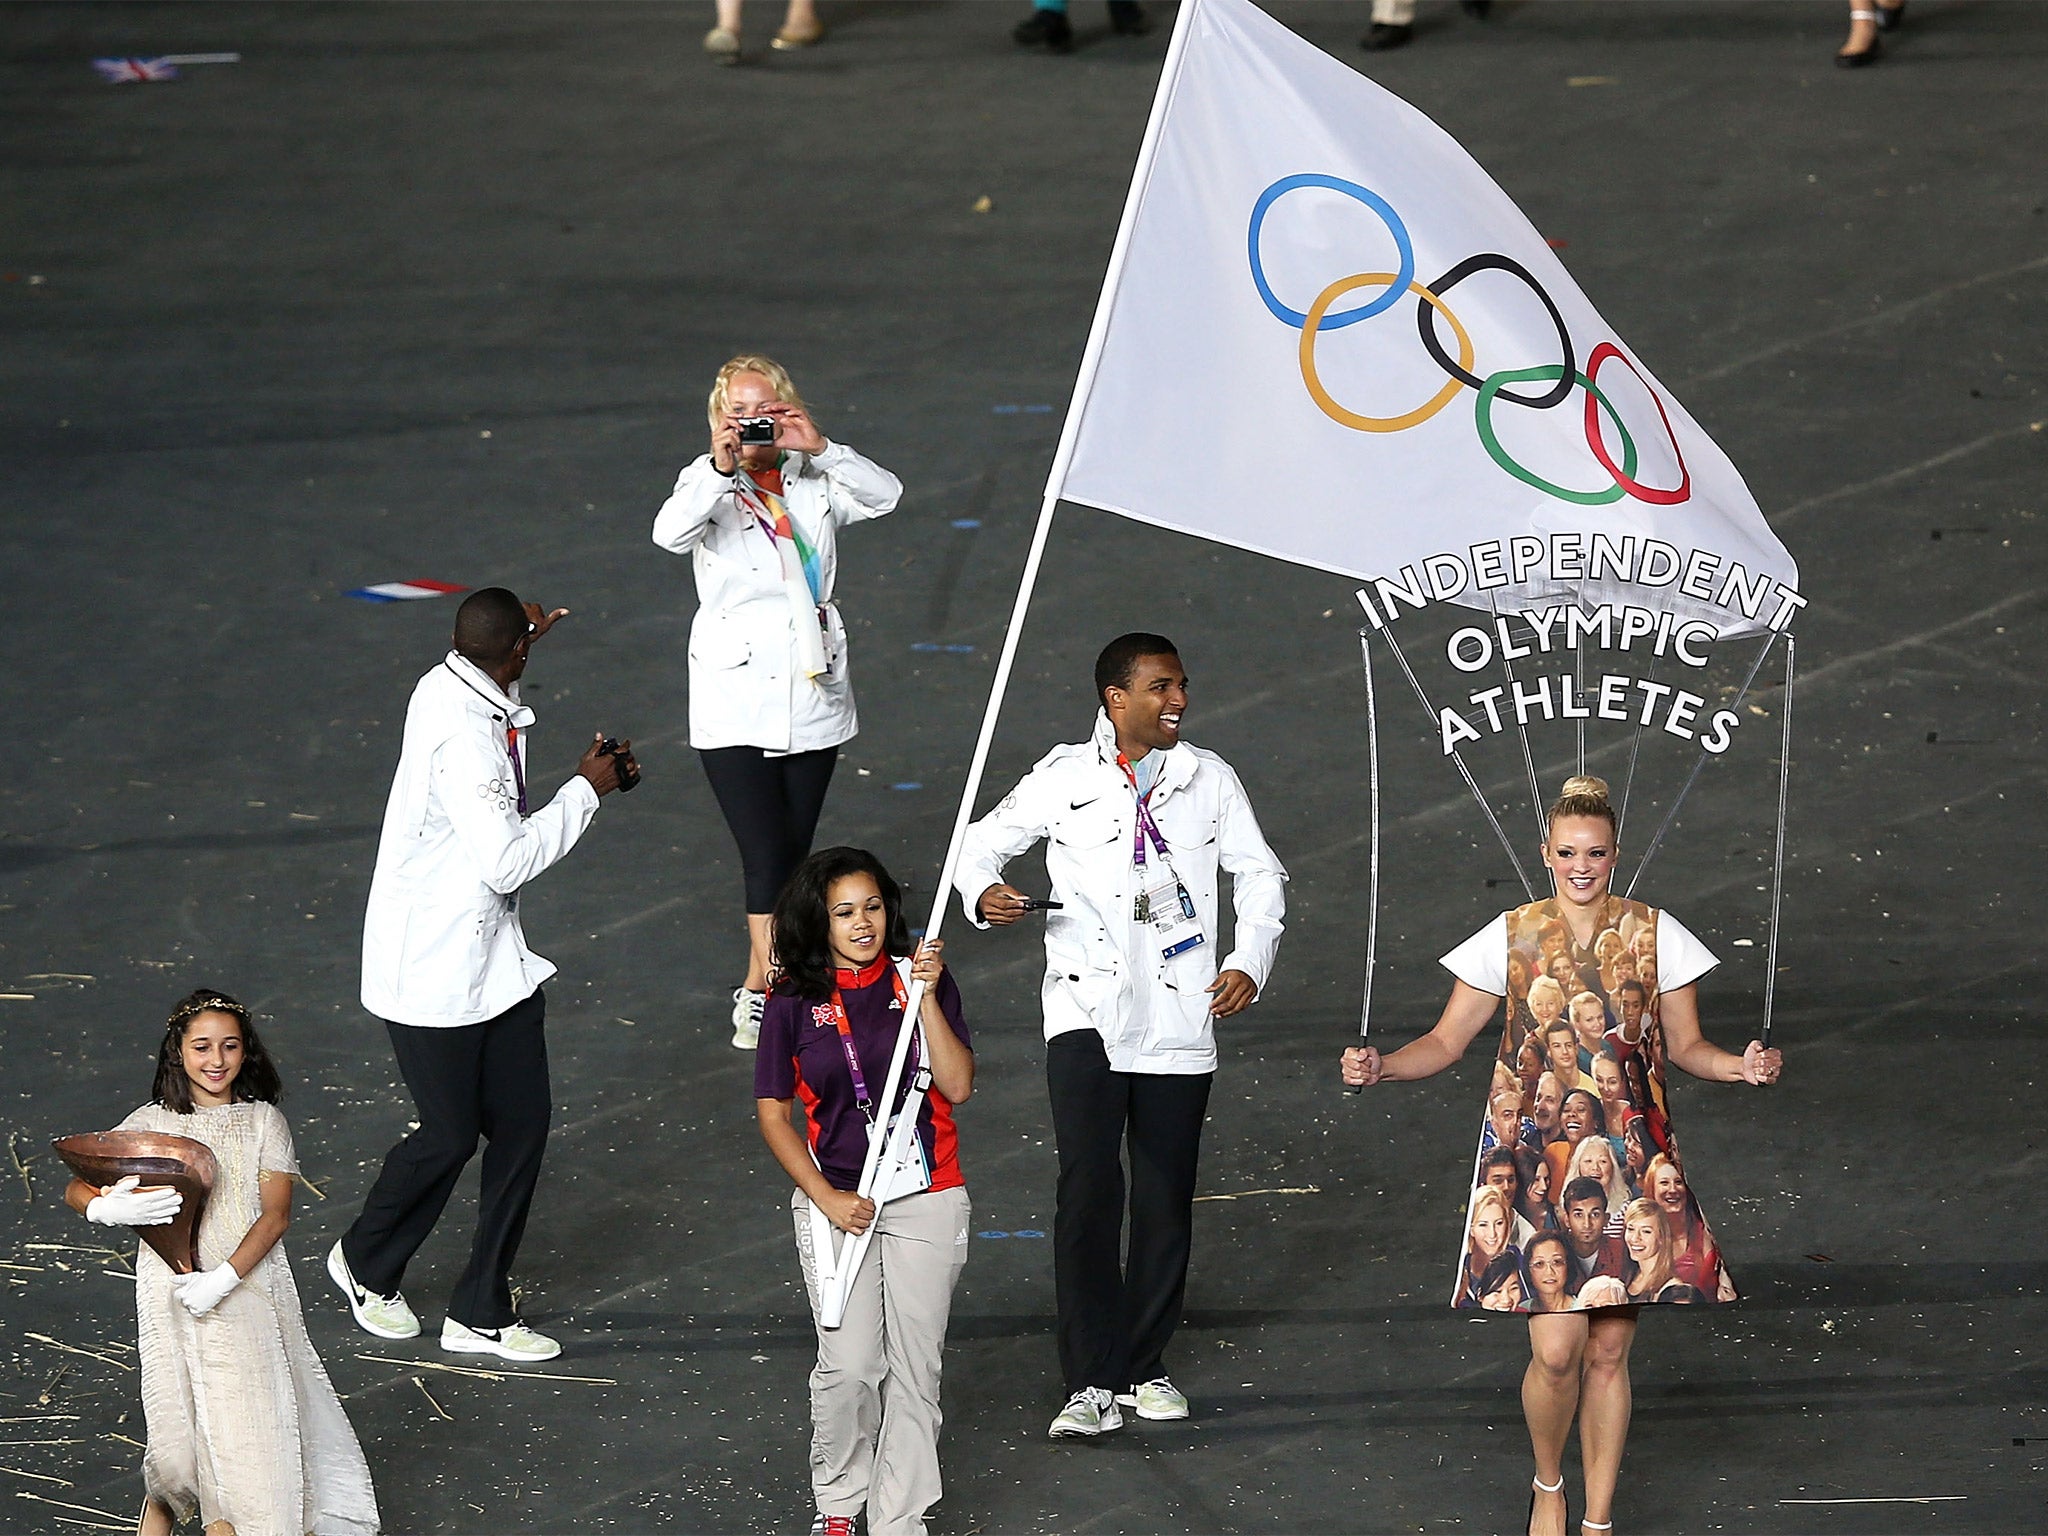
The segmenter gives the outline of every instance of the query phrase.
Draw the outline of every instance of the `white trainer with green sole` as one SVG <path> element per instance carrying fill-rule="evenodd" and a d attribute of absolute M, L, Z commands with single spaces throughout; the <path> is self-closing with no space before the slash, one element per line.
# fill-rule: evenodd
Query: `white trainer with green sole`
<path fill-rule="evenodd" d="M 1051 1438 L 1094 1437 L 1122 1428 L 1123 1419 L 1114 1396 L 1110 1391 L 1100 1388 L 1088 1388 L 1073 1394 L 1049 1428 Z"/>
<path fill-rule="evenodd" d="M 1134 1409 L 1138 1418 L 1153 1421 L 1185 1420 L 1189 1415 L 1189 1401 L 1165 1376 L 1135 1386 L 1127 1393 L 1116 1394 L 1116 1402 L 1121 1406 Z"/>
<path fill-rule="evenodd" d="M 356 1281 L 344 1256 L 341 1243 L 337 1241 L 330 1250 L 326 1263 L 328 1275 L 348 1300 L 355 1320 L 364 1330 L 382 1338 L 400 1340 L 416 1337 L 420 1331 L 419 1320 L 401 1294 L 385 1296 L 368 1290 Z"/>
<path fill-rule="evenodd" d="M 561 1355 L 561 1346 L 557 1341 L 516 1322 L 501 1328 L 472 1328 L 448 1317 L 443 1325 L 439 1346 L 445 1351 L 473 1354 L 494 1354 L 511 1361 L 536 1362 L 551 1360 Z"/>

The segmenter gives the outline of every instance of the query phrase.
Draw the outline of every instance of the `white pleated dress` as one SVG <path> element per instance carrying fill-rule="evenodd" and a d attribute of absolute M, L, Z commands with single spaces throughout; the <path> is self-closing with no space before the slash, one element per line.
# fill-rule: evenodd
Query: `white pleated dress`
<path fill-rule="evenodd" d="M 148 1439 L 143 1469 L 146 1490 L 183 1520 L 196 1512 L 204 1524 L 226 1520 L 243 1536 L 375 1536 L 380 1526 L 367 1464 L 341 1403 L 307 1335 L 293 1278 L 280 1240 L 233 1292 L 204 1317 L 194 1318 L 175 1297 L 170 1268 L 146 1245 L 138 1245 L 136 1290 L 141 1384 Z M 263 1172 L 297 1173 L 291 1133 L 279 1109 L 266 1103 L 238 1103 L 180 1114 L 155 1104 L 135 1111 L 119 1128 L 186 1136 L 209 1145 L 219 1162 L 218 1178 L 199 1229 L 201 1269 L 210 1270 L 229 1258 L 260 1213 L 259 1176 Z"/>

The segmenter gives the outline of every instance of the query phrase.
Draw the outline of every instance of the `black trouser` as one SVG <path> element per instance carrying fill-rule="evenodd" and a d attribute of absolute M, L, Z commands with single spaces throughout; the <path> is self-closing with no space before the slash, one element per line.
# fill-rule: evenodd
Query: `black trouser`
<path fill-rule="evenodd" d="M 434 1227 L 480 1136 L 486 1139 L 476 1231 L 467 1267 L 451 1295 L 447 1315 L 470 1327 L 499 1329 L 517 1320 L 507 1280 L 525 1228 L 549 1129 L 551 1105 L 542 990 L 487 1022 L 448 1029 L 386 1023 L 399 1067 L 418 1111 L 419 1127 L 391 1149 L 356 1221 L 341 1240 L 349 1268 L 363 1287 L 386 1295 L 399 1291 L 406 1265 Z"/>
<path fill-rule="evenodd" d="M 1213 1076 L 1112 1072 L 1099 1033 L 1084 1029 L 1058 1035 L 1047 1044 L 1047 1077 L 1059 1162 L 1054 1238 L 1058 1348 L 1068 1392 L 1095 1386 L 1119 1391 L 1166 1374 L 1162 1357 L 1180 1319 L 1191 1244 L 1191 1218 L 1201 1133 Z M 1130 1166 L 1128 1259 L 1119 1263 L 1126 1194 L 1119 1149 L 1127 1140 Z"/>
<path fill-rule="evenodd" d="M 705 772 L 742 858 L 747 913 L 766 916 L 794 868 L 808 855 L 838 755 L 838 747 L 773 757 L 757 747 L 699 749 Z"/>

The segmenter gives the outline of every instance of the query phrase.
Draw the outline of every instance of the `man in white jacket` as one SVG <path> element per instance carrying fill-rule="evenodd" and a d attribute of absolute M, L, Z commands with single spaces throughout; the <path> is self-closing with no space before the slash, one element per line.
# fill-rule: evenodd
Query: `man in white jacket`
<path fill-rule="evenodd" d="M 628 742 L 610 754 L 601 732 L 551 802 L 529 813 L 523 737 L 535 718 L 518 696 L 530 646 L 568 612 L 524 604 L 502 587 L 471 593 L 458 610 L 451 652 L 418 681 L 408 707 L 401 755 L 388 801 L 365 920 L 361 997 L 365 1008 L 385 1022 L 402 1075 L 418 1109 L 419 1127 L 391 1150 L 358 1218 L 329 1254 L 328 1269 L 362 1327 L 384 1338 L 413 1338 L 420 1323 L 399 1292 L 404 1269 L 437 1221 L 480 1136 L 485 1139 L 477 1228 L 468 1265 L 451 1296 L 441 1336 L 442 1349 L 539 1361 L 559 1355 L 560 1345 L 519 1322 L 508 1284 L 540 1169 L 551 1113 L 542 985 L 556 967 L 527 949 L 516 906 L 521 886 L 565 856 L 587 828 L 603 795 L 638 778 Z"/>
<path fill-rule="evenodd" d="M 1051 891 L 1042 992 L 1049 1092 L 1060 1161 L 1054 1235 L 1058 1344 L 1069 1400 L 1050 1428 L 1053 1436 L 1095 1435 L 1121 1427 L 1123 1406 L 1148 1419 L 1184 1419 L 1189 1405 L 1166 1374 L 1162 1356 L 1178 1322 L 1186 1281 L 1200 1135 L 1217 1057 L 1213 1024 L 1254 1002 L 1270 973 L 1283 924 L 1285 871 L 1265 841 L 1237 775 L 1218 755 L 1180 742 L 1188 685 L 1174 645 L 1162 636 L 1137 632 L 1110 642 L 1096 662 L 1100 710 L 1091 740 L 1054 748 L 996 808 L 969 828 L 956 880 L 968 916 L 978 927 L 1011 925 L 1035 906 L 1002 876 L 1006 862 L 1044 838 Z M 1218 960 L 1218 868 L 1232 876 L 1235 948 Z M 1129 1260 L 1119 1263 L 1126 1194 L 1119 1150 L 1129 1137 Z"/>

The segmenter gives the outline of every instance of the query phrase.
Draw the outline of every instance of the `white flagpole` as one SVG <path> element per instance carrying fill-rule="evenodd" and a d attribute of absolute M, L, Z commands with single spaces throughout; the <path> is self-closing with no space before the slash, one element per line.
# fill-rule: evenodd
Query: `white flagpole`
<path fill-rule="evenodd" d="M 1202 0 L 1187 0 L 1180 6 L 1065 421 L 1043 495 L 1041 507 L 964 784 L 925 935 L 927 941 L 939 937 L 963 845 L 1045 551 L 1051 525 L 1100 360 L 1136 218 L 1145 191 L 1182 60 Z M 873 1230 L 873 1225 L 844 1245 L 831 1274 L 820 1272 L 820 1323 L 829 1328 L 840 1324 L 853 1280 Z M 893 1106 L 926 988 L 914 980 L 905 1003 L 905 1015 L 879 1104 Z M 886 1137 L 873 1136 L 864 1162 L 858 1192 L 872 1199 Z M 913 1117 L 912 1107 L 905 1105 L 904 1116 Z"/>

